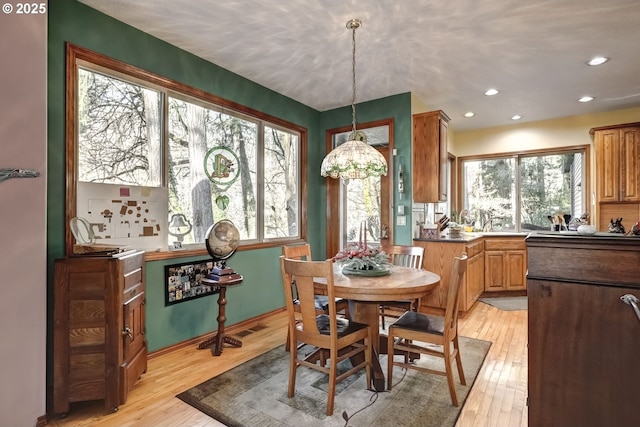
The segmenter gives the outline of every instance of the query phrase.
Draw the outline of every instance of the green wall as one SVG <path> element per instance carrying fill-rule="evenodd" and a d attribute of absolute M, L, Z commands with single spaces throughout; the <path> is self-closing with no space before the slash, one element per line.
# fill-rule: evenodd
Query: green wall
<path fill-rule="evenodd" d="M 52 298 L 53 259 L 64 257 L 65 187 L 65 43 L 70 42 L 163 76 L 173 79 L 227 99 L 291 122 L 308 129 L 308 220 L 307 229 L 313 253 L 325 254 L 326 204 L 325 179 L 319 176 L 320 165 L 325 153 L 325 129 L 349 125 L 351 116 L 349 107 L 322 113 L 188 53 L 73 0 L 58 0 L 49 3 L 48 40 L 48 181 L 47 238 L 49 302 Z M 215 330 L 217 313 L 216 296 L 202 298 L 164 307 L 164 266 L 207 258 L 193 257 L 189 258 L 147 262 L 146 267 L 147 303 L 147 333 L 150 352 Z M 280 254 L 280 247 L 237 252 L 229 264 L 245 277 L 243 283 L 228 289 L 227 321 L 230 325 L 281 307 L 284 301 L 276 259 Z M 411 126 L 410 97 L 408 93 L 358 105 L 358 121 L 369 121 L 391 117 L 395 119 L 395 147 L 404 153 L 405 163 L 409 163 Z M 410 227 L 396 227 L 396 242 L 410 243 Z"/>

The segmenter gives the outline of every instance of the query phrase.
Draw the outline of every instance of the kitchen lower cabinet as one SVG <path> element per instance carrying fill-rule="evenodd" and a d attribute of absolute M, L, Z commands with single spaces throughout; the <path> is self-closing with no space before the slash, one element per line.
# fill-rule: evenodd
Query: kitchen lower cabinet
<path fill-rule="evenodd" d="M 72 402 L 104 399 L 106 411 L 116 411 L 120 405 L 125 403 L 128 393 L 147 368 L 147 343 L 145 335 L 145 292 L 143 268 L 144 251 L 132 251 L 116 256 L 78 256 L 55 261 L 53 379 L 53 414 L 67 413 Z"/>
<path fill-rule="evenodd" d="M 463 278 L 462 287 L 460 291 L 460 310 L 464 312 L 469 310 L 484 291 L 484 249 L 483 242 L 480 238 L 468 241 L 460 239 L 421 241 L 414 240 L 414 245 L 425 247 L 425 254 L 423 258 L 423 268 L 437 274 L 441 277 L 440 285 L 429 295 L 421 299 L 419 311 L 434 313 L 443 313 L 445 308 L 449 286 L 453 258 L 458 257 L 465 251 L 468 257 L 467 270 Z"/>
<path fill-rule="evenodd" d="M 592 427 L 610 426 L 627 427 L 640 425 L 638 412 L 640 376 L 640 316 L 631 304 L 626 304 L 621 298 L 640 299 L 640 284 L 637 271 L 640 264 L 640 238 L 614 237 L 601 233 L 592 237 L 531 234 L 527 239 L 528 263 L 528 422 L 529 427 L 571 426 Z"/>
<path fill-rule="evenodd" d="M 485 292 L 526 290 L 526 271 L 527 267 L 526 252 L 526 248 L 523 235 L 517 237 L 501 238 L 489 238 L 485 239 L 484 256 L 485 268 L 484 288 Z"/>

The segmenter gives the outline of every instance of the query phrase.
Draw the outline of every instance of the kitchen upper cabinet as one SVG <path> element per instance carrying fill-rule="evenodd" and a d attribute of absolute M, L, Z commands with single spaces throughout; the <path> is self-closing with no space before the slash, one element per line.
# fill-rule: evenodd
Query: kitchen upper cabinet
<path fill-rule="evenodd" d="M 619 130 L 621 142 L 620 165 L 621 187 L 621 201 L 629 201 L 640 202 L 640 127 L 624 128 Z"/>
<path fill-rule="evenodd" d="M 523 237 L 516 238 L 493 238 L 485 240 L 485 254 L 484 258 L 485 266 L 485 273 L 484 290 L 488 292 L 499 291 L 526 290 L 526 248 Z"/>
<path fill-rule="evenodd" d="M 443 202 L 447 200 L 448 176 L 448 148 L 447 143 L 449 118 L 442 110 L 413 115 L 413 201 L 421 203 Z"/>
<path fill-rule="evenodd" d="M 596 193 L 598 202 L 640 202 L 640 123 L 633 123 L 608 127 L 593 128 L 590 132 L 593 136 L 596 153 Z"/>

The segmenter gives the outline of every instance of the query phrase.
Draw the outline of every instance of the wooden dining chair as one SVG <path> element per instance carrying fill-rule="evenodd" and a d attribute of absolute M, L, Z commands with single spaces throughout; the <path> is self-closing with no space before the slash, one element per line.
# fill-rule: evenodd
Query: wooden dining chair
<path fill-rule="evenodd" d="M 325 413 L 329 416 L 333 414 L 336 383 L 364 368 L 366 372 L 366 388 L 371 389 L 372 332 L 369 326 L 338 316 L 335 298 L 333 271 L 333 264 L 331 260 L 321 261 L 307 261 L 293 260 L 281 255 L 280 262 L 283 285 L 287 307 L 289 336 L 294 340 L 317 347 L 315 351 L 306 356 L 291 348 L 288 393 L 288 397 L 294 397 L 297 368 L 303 366 L 329 374 L 327 408 Z M 328 300 L 328 314 L 317 315 L 314 278 L 325 278 Z M 338 374 L 337 365 L 347 358 L 351 358 L 353 366 L 344 373 Z M 290 283 L 295 283 L 299 309 L 295 308 L 293 288 Z M 324 359 L 323 352 L 328 352 L 328 368 L 324 360 L 317 363 L 318 358 Z M 360 359 L 352 358 L 362 353 Z M 300 312 L 301 318 L 296 317 Z M 354 360 L 361 360 L 355 364 Z"/>
<path fill-rule="evenodd" d="M 424 255 L 424 247 L 414 246 L 390 245 L 381 247 L 381 250 L 388 254 L 391 262 L 395 265 L 408 267 L 412 268 L 421 269 Z M 409 300 L 402 300 L 385 302 L 380 305 L 380 316 L 382 329 L 385 329 L 385 317 L 399 318 L 398 311 L 403 312 L 409 310 L 417 311 L 420 303 L 419 299 L 413 299 Z"/>
<path fill-rule="evenodd" d="M 387 347 L 388 353 L 388 390 L 392 389 L 392 378 L 393 366 L 398 366 L 446 376 L 453 406 L 459 406 L 453 378 L 453 364 L 455 360 L 461 384 L 466 384 L 460 356 L 458 337 L 458 327 L 459 297 L 462 281 L 467 265 L 467 256 L 464 252 L 461 257 L 455 257 L 453 262 L 444 316 L 430 315 L 407 310 L 399 319 L 389 326 Z M 444 359 L 445 371 L 429 369 L 408 361 L 407 352 L 415 352 Z M 403 362 L 394 360 L 394 351 L 404 351 Z M 443 347 L 428 346 L 424 344 L 430 344 Z"/>
<path fill-rule="evenodd" d="M 289 259 L 304 260 L 310 261 L 312 260 L 310 243 L 303 243 L 305 244 L 289 245 L 282 246 L 282 255 Z M 315 295 L 315 299 L 317 314 L 328 314 L 328 296 L 324 295 Z M 348 317 L 348 301 L 341 298 L 336 298 L 336 302 L 338 311 Z M 294 308 L 299 311 L 299 308 L 297 297 L 294 285 Z M 284 348 L 289 351 L 291 341 L 289 335 L 287 335 L 287 340 Z"/>

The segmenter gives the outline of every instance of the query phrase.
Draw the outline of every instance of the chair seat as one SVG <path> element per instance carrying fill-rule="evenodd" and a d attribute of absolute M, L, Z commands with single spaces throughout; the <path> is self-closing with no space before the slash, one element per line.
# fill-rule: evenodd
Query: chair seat
<path fill-rule="evenodd" d="M 358 323 L 338 316 L 337 321 L 337 329 L 339 337 L 352 333 L 361 329 L 366 329 L 369 325 Z M 325 314 L 320 315 L 316 316 L 316 321 L 319 331 L 323 335 L 330 335 L 329 316 Z"/>
<path fill-rule="evenodd" d="M 436 335 L 443 335 L 444 327 L 444 318 L 440 316 L 435 316 L 411 311 L 407 311 L 396 321 L 390 327 L 400 328 L 402 329 L 428 333 Z"/>

